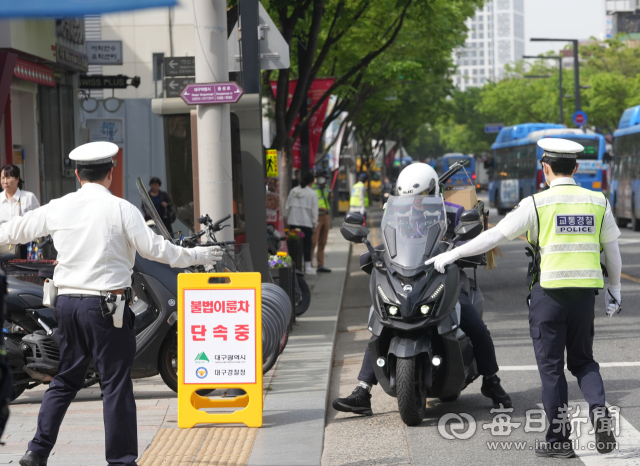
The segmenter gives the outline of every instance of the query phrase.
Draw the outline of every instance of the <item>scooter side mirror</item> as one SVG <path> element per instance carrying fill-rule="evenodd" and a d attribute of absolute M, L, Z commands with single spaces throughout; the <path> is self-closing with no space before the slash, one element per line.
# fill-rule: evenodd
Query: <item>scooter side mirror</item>
<path fill-rule="evenodd" d="M 466 210 L 461 214 L 460 219 L 460 223 L 471 223 L 480 221 L 480 213 L 478 210 L 474 209 L 468 209 L 470 210 Z"/>
<path fill-rule="evenodd" d="M 345 219 L 345 223 L 353 225 L 364 225 L 365 220 L 362 214 L 355 212 L 350 212 L 346 214 Z"/>
<path fill-rule="evenodd" d="M 367 237 L 369 233 L 369 229 L 361 225 L 356 225 L 345 223 L 341 226 L 340 231 L 343 237 L 348 241 L 356 243 L 363 243 Z"/>
<path fill-rule="evenodd" d="M 458 241 L 464 241 L 472 239 L 480 235 L 483 230 L 483 226 L 481 222 L 475 222 L 473 223 L 461 223 L 456 227 L 454 231 Z"/>

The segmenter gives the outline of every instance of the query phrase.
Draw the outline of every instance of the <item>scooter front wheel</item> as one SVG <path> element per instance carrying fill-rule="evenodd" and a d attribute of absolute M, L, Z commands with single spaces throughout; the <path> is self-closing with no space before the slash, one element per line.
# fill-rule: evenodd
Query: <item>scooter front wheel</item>
<path fill-rule="evenodd" d="M 409 426 L 416 426 L 420 424 L 424 418 L 426 403 L 426 390 L 424 387 L 423 368 L 416 356 L 409 358 L 398 358 L 396 362 L 396 378 L 397 382 L 396 389 L 399 410 L 402 419 L 405 424 Z"/>

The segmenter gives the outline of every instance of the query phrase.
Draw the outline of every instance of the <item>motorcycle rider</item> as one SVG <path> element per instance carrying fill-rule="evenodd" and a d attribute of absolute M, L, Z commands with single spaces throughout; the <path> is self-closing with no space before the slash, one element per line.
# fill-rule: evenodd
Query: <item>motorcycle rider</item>
<path fill-rule="evenodd" d="M 474 354 L 479 374 L 483 376 L 483 381 L 481 391 L 484 396 L 492 399 L 494 408 L 499 408 L 501 403 L 505 409 L 512 407 L 511 399 L 502 387 L 497 373 L 499 369 L 496 358 L 494 345 L 488 330 L 470 299 L 463 286 L 459 298 L 459 302 L 461 309 L 461 318 L 460 327 L 471 340 Z M 332 405 L 338 411 L 367 415 L 372 415 L 371 404 L 371 387 L 377 383 L 368 347 L 365 352 L 360 372 L 358 376 L 359 384 L 348 397 L 334 399 Z M 420 163 L 410 165 L 401 172 L 397 181 L 397 192 L 399 196 L 419 196 L 432 192 L 439 193 L 438 176 L 434 169 L 429 165 Z M 445 207 L 449 224 L 447 231 L 447 236 L 452 237 L 454 228 L 464 208 L 455 204 L 445 203 Z M 372 267 L 370 253 L 362 254 L 360 261 L 362 269 L 366 271 Z"/>

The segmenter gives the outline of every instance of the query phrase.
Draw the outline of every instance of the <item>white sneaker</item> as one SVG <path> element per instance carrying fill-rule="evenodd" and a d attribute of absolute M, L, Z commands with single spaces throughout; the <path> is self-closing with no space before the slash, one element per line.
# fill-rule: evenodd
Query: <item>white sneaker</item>
<path fill-rule="evenodd" d="M 317 275 L 317 274 L 316 270 L 312 267 L 310 263 L 307 263 L 305 266 L 305 274 L 312 275 Z"/>

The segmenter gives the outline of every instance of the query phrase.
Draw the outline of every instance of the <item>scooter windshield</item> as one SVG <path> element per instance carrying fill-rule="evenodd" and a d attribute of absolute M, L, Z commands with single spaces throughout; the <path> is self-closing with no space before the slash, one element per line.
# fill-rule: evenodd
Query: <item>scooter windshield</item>
<path fill-rule="evenodd" d="M 424 195 L 412 197 L 389 197 L 381 225 L 382 233 L 387 251 L 392 263 L 404 269 L 410 269 L 415 268 L 423 264 L 425 259 L 431 256 L 432 252 L 446 232 L 446 215 L 442 198 Z"/>
<path fill-rule="evenodd" d="M 152 201 L 151 200 L 142 180 L 139 176 L 136 183 L 136 184 L 144 206 L 144 210 L 152 217 L 155 223 L 156 230 L 167 240 L 172 241 L 172 238 L 163 222 L 162 221 Z"/>

